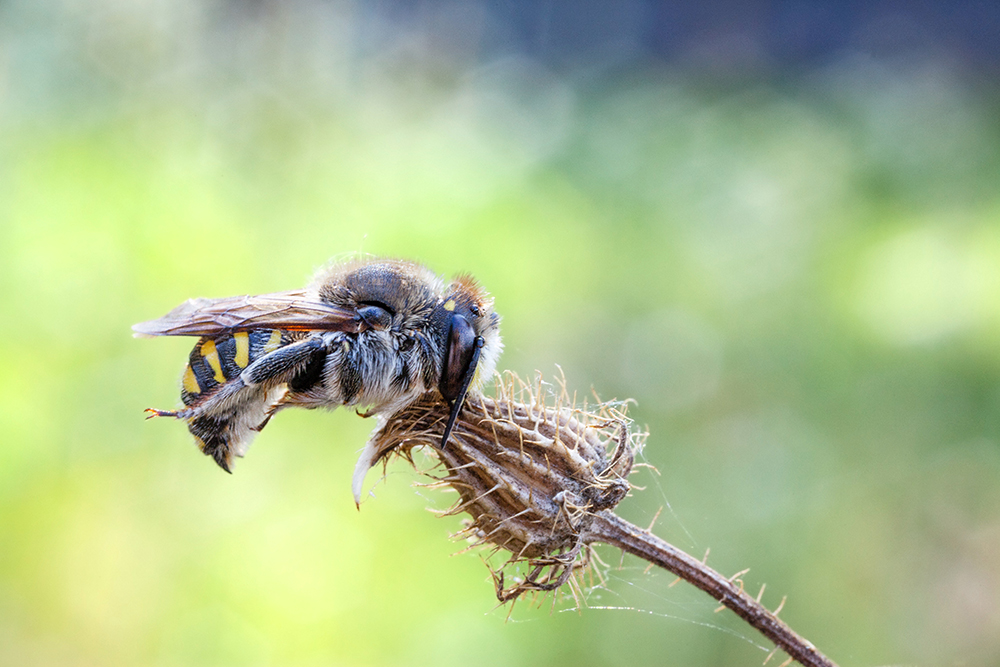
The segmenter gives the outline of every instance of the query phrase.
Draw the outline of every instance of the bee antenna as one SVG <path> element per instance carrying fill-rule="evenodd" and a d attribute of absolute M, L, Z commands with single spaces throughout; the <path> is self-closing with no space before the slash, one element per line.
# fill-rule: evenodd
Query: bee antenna
<path fill-rule="evenodd" d="M 451 411 L 441 441 L 441 448 L 444 449 L 451 434 L 458 415 L 462 408 L 467 391 L 475 375 L 481 350 L 485 343 L 485 339 L 481 336 L 476 336 L 473 347 L 473 355 L 465 371 L 459 391 L 451 406 Z"/>

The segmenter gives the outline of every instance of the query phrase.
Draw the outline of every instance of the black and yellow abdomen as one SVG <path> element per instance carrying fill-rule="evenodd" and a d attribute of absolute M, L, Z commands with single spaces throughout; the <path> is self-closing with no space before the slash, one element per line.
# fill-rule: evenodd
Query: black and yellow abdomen
<path fill-rule="evenodd" d="M 293 341 L 288 334 L 279 330 L 262 329 L 251 331 L 241 331 L 213 338 L 203 338 L 196 344 L 189 357 L 189 361 L 182 377 L 182 402 L 189 407 L 209 396 L 220 386 L 236 378 L 254 361 Z"/>

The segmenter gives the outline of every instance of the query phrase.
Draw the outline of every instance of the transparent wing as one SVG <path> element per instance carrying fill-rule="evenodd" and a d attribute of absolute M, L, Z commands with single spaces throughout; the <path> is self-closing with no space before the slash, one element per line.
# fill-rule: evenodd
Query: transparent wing
<path fill-rule="evenodd" d="M 212 299 L 196 298 L 187 301 L 160 318 L 137 324 L 132 327 L 136 337 L 149 337 L 167 335 L 211 336 L 242 330 L 269 328 L 287 330 L 329 330 L 355 333 L 361 330 L 362 320 L 356 311 L 309 299 L 303 290 L 251 296 L 240 296 Z"/>

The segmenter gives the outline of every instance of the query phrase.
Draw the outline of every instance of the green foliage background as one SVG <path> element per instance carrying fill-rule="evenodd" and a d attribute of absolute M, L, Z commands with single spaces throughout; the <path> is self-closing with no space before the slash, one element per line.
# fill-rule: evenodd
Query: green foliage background
<path fill-rule="evenodd" d="M 282 413 L 228 477 L 197 452 L 181 424 L 142 420 L 144 407 L 173 407 L 190 339 L 133 340 L 129 325 L 160 315 L 187 298 L 294 289 L 329 259 L 364 252 L 418 259 L 442 274 L 472 271 L 495 296 L 507 347 L 500 368 L 566 374 L 571 389 L 638 401 L 630 414 L 651 432 L 637 483 L 646 487 L 622 504 L 622 515 L 645 526 L 662 505 L 657 532 L 726 573 L 752 568 L 743 580 L 773 608 L 787 594 L 783 618 L 841 664 L 995 664 L 1000 658 L 1000 130 L 994 93 L 938 61 L 849 58 L 798 78 L 752 81 L 680 71 L 653 62 L 599 75 L 553 72 L 522 56 L 481 63 L 471 46 L 400 33 L 372 48 L 356 30 L 359 6 L 300 2 L 236 12 L 231 5 L 191 3 L 0 3 L 0 603 L 0 665 L 756 665 L 771 647 L 698 592 L 609 551 L 607 587 L 594 587 L 580 612 L 572 599 L 496 610 L 487 568 L 447 537 L 459 524 L 424 511 L 447 506 L 450 496 L 411 488 L 416 474 L 397 463 L 357 512 L 348 487 L 354 460 L 372 424 L 347 413 Z"/>

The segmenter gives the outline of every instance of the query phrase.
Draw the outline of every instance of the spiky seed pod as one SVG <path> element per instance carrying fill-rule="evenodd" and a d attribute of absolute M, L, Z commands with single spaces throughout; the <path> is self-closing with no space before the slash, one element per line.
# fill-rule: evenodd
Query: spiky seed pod
<path fill-rule="evenodd" d="M 605 403 L 592 411 L 571 407 L 565 391 L 556 397 L 556 406 L 546 406 L 540 379 L 535 387 L 530 387 L 511 373 L 497 383 L 496 399 L 477 393 L 468 396 L 445 449 L 439 446 L 450 410 L 433 392 L 394 414 L 374 433 L 357 471 L 361 478 L 370 466 L 393 451 L 410 459 L 413 447 L 430 446 L 447 471 L 440 481 L 457 491 L 461 499 L 448 513 L 469 513 L 468 533 L 480 543 L 495 545 L 512 553 L 514 561 L 527 561 L 532 574 L 515 586 L 505 589 L 502 574 L 497 577 L 498 597 L 508 600 L 527 590 L 549 590 L 562 585 L 587 554 L 590 523 L 597 512 L 615 507 L 631 489 L 627 479 L 633 464 L 638 435 L 632 432 L 624 413 Z"/>

